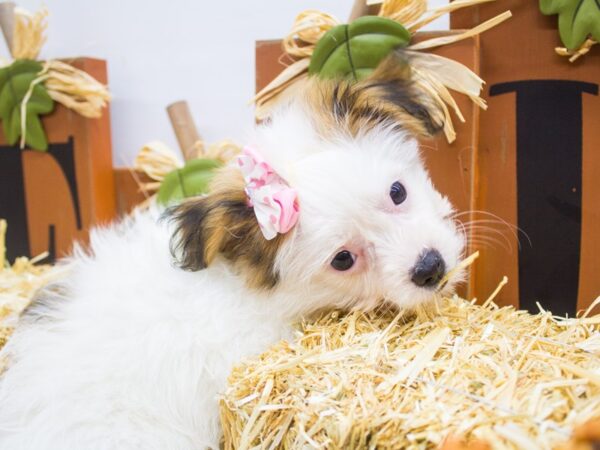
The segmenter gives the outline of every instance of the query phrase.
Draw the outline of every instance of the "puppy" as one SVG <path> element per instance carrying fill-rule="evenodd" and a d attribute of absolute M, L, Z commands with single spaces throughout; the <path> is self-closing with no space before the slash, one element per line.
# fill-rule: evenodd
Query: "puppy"
<path fill-rule="evenodd" d="M 392 56 L 369 78 L 358 83 L 310 81 L 301 95 L 280 107 L 266 124 L 259 125 L 244 156 L 216 175 L 209 195 L 189 200 L 169 210 L 161 221 L 157 210 L 140 213 L 118 225 L 92 231 L 89 250 L 77 249 L 68 261 L 69 275 L 64 281 L 46 288 L 28 309 L 11 340 L 0 355 L 10 363 L 0 382 L 0 450 L 219 449 L 218 396 L 233 365 L 248 356 L 257 354 L 279 340 L 290 337 L 291 323 L 323 308 L 372 309 L 385 302 L 407 310 L 453 288 L 461 273 L 440 287 L 440 280 L 460 259 L 465 241 L 451 219 L 452 205 L 435 190 L 420 159 L 414 135 L 431 134 L 440 128 L 438 113 L 410 82 L 407 69 Z"/>

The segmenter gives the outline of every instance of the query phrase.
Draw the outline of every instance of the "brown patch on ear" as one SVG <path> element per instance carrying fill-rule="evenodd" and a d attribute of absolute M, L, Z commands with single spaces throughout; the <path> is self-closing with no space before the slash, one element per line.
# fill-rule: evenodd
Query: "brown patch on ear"
<path fill-rule="evenodd" d="M 285 239 L 285 235 L 278 235 L 270 241 L 266 240 L 261 231 L 252 207 L 248 206 L 243 177 L 236 168 L 223 168 L 213 179 L 209 195 L 188 200 L 170 209 L 167 213 L 176 224 L 176 230 L 171 241 L 172 252 L 176 257 L 179 266 L 186 270 L 196 271 L 206 268 L 220 254 L 231 263 L 236 269 L 245 274 L 248 285 L 255 288 L 269 289 L 275 286 L 279 278 L 274 266 L 277 251 Z"/>
<path fill-rule="evenodd" d="M 443 129 L 443 115 L 431 97 L 418 89 L 413 80 L 408 56 L 400 50 L 395 50 L 383 60 L 371 76 L 361 81 L 355 82 L 345 80 L 329 81 L 315 80 L 309 92 L 308 101 L 318 116 L 316 122 L 324 133 L 338 128 L 340 123 L 346 126 L 353 136 L 365 130 L 381 124 L 390 124 L 409 131 L 414 135 L 429 137 Z"/>

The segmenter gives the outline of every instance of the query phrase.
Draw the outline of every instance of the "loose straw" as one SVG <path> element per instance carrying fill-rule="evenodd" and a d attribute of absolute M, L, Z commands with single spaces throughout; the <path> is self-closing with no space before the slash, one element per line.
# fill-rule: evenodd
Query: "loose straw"
<path fill-rule="evenodd" d="M 476 251 L 468 257 L 459 262 L 454 268 L 448 271 L 444 277 L 440 281 L 438 290 L 442 290 L 446 285 L 449 279 L 455 276 L 455 274 L 465 269 L 474 263 L 474 262 L 480 255 L 479 251 Z"/>

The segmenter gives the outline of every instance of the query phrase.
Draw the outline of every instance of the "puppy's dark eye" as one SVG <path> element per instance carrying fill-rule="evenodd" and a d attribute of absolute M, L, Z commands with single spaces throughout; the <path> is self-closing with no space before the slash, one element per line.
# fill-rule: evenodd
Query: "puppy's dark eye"
<path fill-rule="evenodd" d="M 399 205 L 405 201 L 407 197 L 407 193 L 405 188 L 400 182 L 396 181 L 392 185 L 390 189 L 390 197 L 395 205 Z"/>
<path fill-rule="evenodd" d="M 339 271 L 345 271 L 349 269 L 353 266 L 355 261 L 353 255 L 349 251 L 345 250 L 336 254 L 331 262 L 331 266 L 335 269 Z"/>

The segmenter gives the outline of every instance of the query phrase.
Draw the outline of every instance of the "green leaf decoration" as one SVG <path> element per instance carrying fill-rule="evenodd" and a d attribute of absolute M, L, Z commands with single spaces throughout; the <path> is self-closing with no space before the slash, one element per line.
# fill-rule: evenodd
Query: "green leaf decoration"
<path fill-rule="evenodd" d="M 214 174 L 215 169 L 221 167 L 222 163 L 217 160 L 201 158 L 188 161 L 183 168 L 177 169 L 169 173 L 162 182 L 158 191 L 157 198 L 158 203 L 164 205 L 172 204 L 180 201 L 186 198 L 208 193 L 208 185 Z"/>
<path fill-rule="evenodd" d="M 600 0 L 540 0 L 540 11 L 546 15 L 559 14 L 558 23 L 560 38 L 567 49 L 572 50 L 579 48 L 584 41 L 591 35 L 595 40 L 600 41 Z"/>
<path fill-rule="evenodd" d="M 318 42 L 313 52 L 308 70 L 310 75 L 317 75 L 323 78 L 351 78 L 355 80 L 360 80 L 368 76 L 387 55 L 394 49 L 400 47 L 405 47 L 409 44 L 411 35 L 402 25 L 393 20 L 376 16 L 362 16 L 351 23 L 337 26 L 328 31 Z"/>
<path fill-rule="evenodd" d="M 42 64 L 32 60 L 16 60 L 10 65 L 0 69 L 0 118 L 2 122 L 4 134 L 9 145 L 15 145 L 21 136 L 21 104 L 33 81 L 38 77 L 38 73 L 42 70 Z M 54 103 L 43 84 L 39 83 L 34 86 L 30 97 L 26 105 L 25 144 L 32 149 L 43 151 L 47 150 L 48 142 L 39 115 L 53 111 Z"/>

